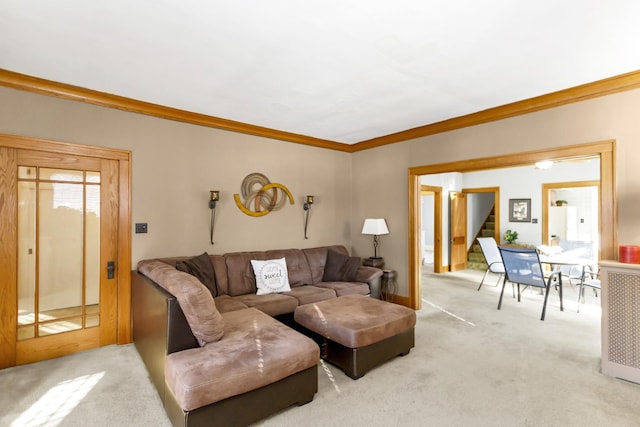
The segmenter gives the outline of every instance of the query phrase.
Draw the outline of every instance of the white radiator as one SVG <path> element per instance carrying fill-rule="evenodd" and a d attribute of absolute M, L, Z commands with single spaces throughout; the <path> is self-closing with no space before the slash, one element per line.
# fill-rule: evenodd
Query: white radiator
<path fill-rule="evenodd" d="M 640 264 L 628 264 L 611 261 L 600 261 L 602 290 L 602 373 L 611 376 L 631 381 L 640 384 Z"/>

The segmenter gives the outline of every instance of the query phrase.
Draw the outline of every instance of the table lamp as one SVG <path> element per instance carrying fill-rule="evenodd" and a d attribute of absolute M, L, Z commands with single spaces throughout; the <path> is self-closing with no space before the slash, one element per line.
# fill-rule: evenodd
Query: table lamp
<path fill-rule="evenodd" d="M 374 256 L 369 258 L 370 261 L 367 263 L 373 266 L 380 267 L 384 264 L 383 258 L 378 256 L 377 250 L 379 245 L 378 238 L 379 235 L 389 234 L 389 231 L 386 222 L 384 218 L 366 218 L 364 223 L 361 234 L 373 235 Z"/>

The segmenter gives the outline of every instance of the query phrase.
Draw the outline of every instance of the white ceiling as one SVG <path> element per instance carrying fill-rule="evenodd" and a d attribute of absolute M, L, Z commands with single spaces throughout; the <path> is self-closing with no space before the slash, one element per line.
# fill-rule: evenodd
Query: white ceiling
<path fill-rule="evenodd" d="M 321 0 L 146 0 L 0 0 L 0 68 L 82 87 L 231 120 L 349 144 L 401 131 L 640 69 L 640 1 L 634 0 Z"/>

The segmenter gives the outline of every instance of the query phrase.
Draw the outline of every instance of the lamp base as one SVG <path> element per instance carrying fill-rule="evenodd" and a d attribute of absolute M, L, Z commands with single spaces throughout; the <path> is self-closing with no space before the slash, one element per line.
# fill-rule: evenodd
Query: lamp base
<path fill-rule="evenodd" d="M 371 257 L 367 258 L 363 258 L 363 265 L 368 266 L 379 268 L 382 268 L 384 265 L 384 259 L 381 257 Z"/>

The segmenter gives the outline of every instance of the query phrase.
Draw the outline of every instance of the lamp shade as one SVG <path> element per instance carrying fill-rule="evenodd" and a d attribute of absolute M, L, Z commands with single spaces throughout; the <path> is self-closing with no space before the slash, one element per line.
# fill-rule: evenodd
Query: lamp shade
<path fill-rule="evenodd" d="M 386 222 L 384 218 L 366 218 L 362 230 L 361 234 L 372 235 L 376 235 L 374 236 L 380 235 L 389 234 L 389 231 Z"/>

